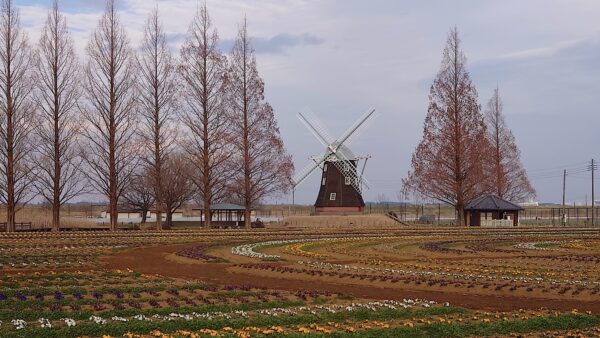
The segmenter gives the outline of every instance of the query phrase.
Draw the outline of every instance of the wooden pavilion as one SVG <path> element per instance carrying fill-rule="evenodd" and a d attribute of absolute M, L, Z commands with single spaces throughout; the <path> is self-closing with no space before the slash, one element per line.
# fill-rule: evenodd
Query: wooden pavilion
<path fill-rule="evenodd" d="M 244 219 L 245 207 L 243 206 L 231 203 L 219 203 L 211 205 L 211 224 L 214 226 L 237 227 L 244 225 Z M 193 208 L 192 210 L 196 211 L 200 210 L 200 218 L 202 222 L 206 214 L 204 208 Z"/>
<path fill-rule="evenodd" d="M 519 223 L 519 212 L 524 209 L 518 205 L 492 194 L 485 194 L 471 201 L 465 208 L 465 222 L 468 226 L 499 227 L 517 226 Z"/>

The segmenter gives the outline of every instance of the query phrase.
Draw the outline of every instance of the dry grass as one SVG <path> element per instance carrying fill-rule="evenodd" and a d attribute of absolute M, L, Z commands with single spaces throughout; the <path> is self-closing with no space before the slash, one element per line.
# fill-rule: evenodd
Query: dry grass
<path fill-rule="evenodd" d="M 33 228 L 49 228 L 52 223 L 52 213 L 49 209 L 38 206 L 26 206 L 17 213 L 16 218 L 16 222 L 21 223 L 27 223 L 31 222 Z M 65 216 L 61 217 L 61 227 L 75 228 L 80 227 L 90 227 L 96 225 L 93 221 L 80 214 L 79 216 L 79 212 L 62 212 Z M 0 210 L 0 222 L 6 222 L 6 210 Z"/>
<path fill-rule="evenodd" d="M 372 214 L 370 215 L 357 215 L 339 216 L 335 215 L 329 216 L 289 216 L 284 218 L 284 225 L 296 227 L 371 227 L 384 226 L 400 226 L 399 224 L 386 216 L 381 214 Z"/>

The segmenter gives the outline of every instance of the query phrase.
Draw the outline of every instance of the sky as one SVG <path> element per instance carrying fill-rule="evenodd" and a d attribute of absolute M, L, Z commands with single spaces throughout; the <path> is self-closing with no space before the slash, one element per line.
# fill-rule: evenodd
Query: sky
<path fill-rule="evenodd" d="M 218 30 L 224 52 L 228 53 L 240 23 L 245 15 L 256 54 L 259 71 L 265 82 L 265 98 L 274 107 L 286 148 L 292 154 L 296 169 L 300 170 L 308 164 L 310 156 L 323 154 L 324 148 L 295 116 L 301 111 L 311 110 L 334 136 L 340 135 L 370 108 L 376 109 L 377 117 L 349 144 L 354 153 L 371 156 L 365 174 L 371 187 L 363 193 L 366 200 L 375 200 L 381 195 L 393 202 L 410 167 L 411 156 L 422 135 L 423 122 L 427 111 L 429 88 L 440 67 L 442 52 L 449 30 L 456 26 L 460 33 L 469 71 L 479 94 L 479 102 L 483 108 L 497 86 L 503 101 L 506 119 L 516 138 L 523 162 L 541 202 L 560 202 L 562 195 L 562 170 L 567 169 L 567 203 L 584 203 L 591 195 L 591 178 L 585 167 L 592 158 L 600 160 L 600 66 L 600 1 L 592 0 L 421 1 L 397 0 L 208 0 L 207 5 L 214 24 Z M 121 17 L 133 46 L 137 46 L 141 38 L 144 21 L 153 7 L 158 9 L 172 48 L 177 53 L 200 1 L 195 0 L 120 0 L 119 5 Z M 60 4 L 66 13 L 80 57 L 85 60 L 85 46 L 104 8 L 103 0 L 62 0 Z M 33 43 L 37 42 L 51 0 L 13 0 L 20 9 L 22 23 Z M 313 204 L 319 187 L 319 172 L 298 187 L 295 196 L 296 203 Z M 286 195 L 275 199 L 279 203 L 289 203 L 292 197 Z"/>

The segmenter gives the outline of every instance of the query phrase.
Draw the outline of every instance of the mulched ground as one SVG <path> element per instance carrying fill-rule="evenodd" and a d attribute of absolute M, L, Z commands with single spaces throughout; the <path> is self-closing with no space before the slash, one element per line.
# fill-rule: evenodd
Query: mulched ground
<path fill-rule="evenodd" d="M 308 276 L 285 274 L 276 277 L 260 271 L 241 271 L 233 266 L 237 261 L 229 263 L 200 263 L 190 260 L 173 258 L 175 253 L 194 244 L 164 246 L 141 248 L 118 252 L 101 258 L 103 265 L 110 269 L 124 269 L 129 268 L 135 271 L 148 274 L 159 274 L 165 276 L 193 280 L 200 280 L 221 285 L 249 285 L 279 290 L 297 291 L 302 290 L 310 290 L 326 291 L 351 295 L 360 298 L 401 300 L 405 298 L 422 298 L 439 302 L 448 302 L 454 305 L 472 309 L 491 311 L 508 311 L 520 309 L 534 309 L 545 308 L 562 311 L 568 311 L 575 309 L 600 313 L 600 302 L 563 299 L 559 300 L 529 297 L 501 296 L 477 294 L 466 292 L 459 292 L 432 290 L 430 291 L 416 290 L 404 285 L 398 285 L 393 288 L 385 287 L 381 283 L 375 282 L 365 285 L 352 284 L 346 281 L 341 283 L 325 279 L 314 280 Z M 247 262 L 245 258 L 240 258 L 239 262 Z"/>

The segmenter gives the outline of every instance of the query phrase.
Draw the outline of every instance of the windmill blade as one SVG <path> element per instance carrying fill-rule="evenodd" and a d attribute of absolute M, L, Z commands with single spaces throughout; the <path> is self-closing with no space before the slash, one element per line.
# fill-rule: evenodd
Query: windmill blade
<path fill-rule="evenodd" d="M 293 187 L 295 188 L 311 175 L 313 171 L 319 167 L 321 167 L 321 164 L 328 158 L 330 154 L 328 153 L 317 160 L 317 159 L 313 159 L 313 163 L 309 163 L 305 168 L 296 175 L 295 174 L 294 180 L 293 178 L 294 183 Z"/>
<path fill-rule="evenodd" d="M 360 176 L 357 175 L 357 166 L 355 166 L 349 158 L 345 155 L 343 151 L 337 151 L 332 154 L 339 160 L 333 161 L 337 168 L 345 175 L 351 179 L 351 181 L 356 183 L 355 187 L 360 193 L 362 190 L 361 182 L 365 188 L 370 189 L 370 183 L 362 176 L 362 172 Z"/>
<path fill-rule="evenodd" d="M 356 131 L 359 128 L 370 118 L 374 116 L 375 110 L 376 109 L 371 109 L 365 113 L 357 122 L 344 133 L 342 138 L 340 140 L 338 146 L 339 146 L 345 143 Z"/>
<path fill-rule="evenodd" d="M 349 180 L 350 185 L 358 192 L 361 193 L 361 187 L 360 180 L 356 173 L 354 165 L 350 162 L 339 160 L 335 160 L 331 162 L 342 174 L 344 178 Z"/>
<path fill-rule="evenodd" d="M 302 122 L 313 134 L 325 147 L 329 147 L 334 141 L 334 140 L 322 125 L 318 121 L 315 117 L 309 117 L 308 114 L 298 113 L 298 117 Z"/>

